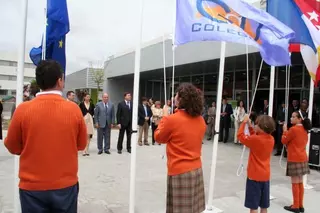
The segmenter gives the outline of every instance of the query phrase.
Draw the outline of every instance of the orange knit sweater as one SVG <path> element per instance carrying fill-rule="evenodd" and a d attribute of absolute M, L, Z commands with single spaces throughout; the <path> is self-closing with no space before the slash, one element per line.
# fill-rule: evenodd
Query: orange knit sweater
<path fill-rule="evenodd" d="M 160 143 L 167 143 L 167 154 L 168 160 L 167 164 L 168 170 L 168 175 L 171 176 L 182 174 L 202 167 L 201 156 L 202 140 L 204 136 L 206 128 L 205 122 L 202 116 L 192 117 L 183 110 L 178 110 L 175 114 L 162 118 L 155 133 L 155 140 Z"/>
<path fill-rule="evenodd" d="M 82 150 L 86 147 L 87 139 L 87 132 L 83 117 L 79 108 L 75 103 L 64 100 L 60 95 L 52 94 L 44 94 L 38 96 L 31 101 L 20 104 L 16 110 L 8 130 L 8 134 L 5 140 L 5 145 L 12 154 L 20 155 L 20 162 L 19 175 L 20 181 L 19 188 L 26 190 L 49 190 L 60 189 L 75 185 L 78 181 L 77 172 L 78 174 L 78 150 Z"/>

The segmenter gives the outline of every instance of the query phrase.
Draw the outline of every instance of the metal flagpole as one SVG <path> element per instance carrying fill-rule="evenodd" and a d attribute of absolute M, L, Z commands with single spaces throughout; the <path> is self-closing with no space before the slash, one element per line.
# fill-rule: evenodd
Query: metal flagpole
<path fill-rule="evenodd" d="M 22 0 L 21 15 L 21 29 L 20 36 L 19 56 L 17 66 L 17 78 L 16 99 L 16 106 L 17 108 L 19 104 L 23 102 L 23 93 L 24 71 L 25 55 L 26 37 L 27 22 L 28 6 L 28 0 Z M 19 182 L 18 176 L 19 168 L 19 157 L 15 155 L 14 160 L 14 213 L 20 213 L 21 211 L 19 196 L 18 182 Z"/>
<path fill-rule="evenodd" d="M 167 100 L 167 90 L 166 86 L 167 88 L 166 73 L 166 55 L 165 50 L 166 52 L 165 45 L 165 35 L 163 35 L 163 66 L 164 72 L 163 70 L 164 74 L 163 72 L 164 76 L 164 94 L 165 104 Z"/>
<path fill-rule="evenodd" d="M 269 97 L 269 101 L 268 114 L 271 118 L 273 114 L 274 97 L 274 93 L 275 77 L 275 66 L 271 66 L 270 78 L 270 82 Z M 276 198 L 274 197 L 273 197 L 270 193 L 270 200 L 272 200 Z"/>
<path fill-rule="evenodd" d="M 215 132 L 213 146 L 212 156 L 211 171 L 209 188 L 208 205 L 206 210 L 205 213 L 219 213 L 223 212 L 223 211 L 213 206 L 213 201 L 214 187 L 216 171 L 217 158 L 219 129 L 220 129 L 220 121 L 222 100 L 223 84 L 224 75 L 225 59 L 226 46 L 226 42 L 222 41 L 224 42 L 221 42 L 220 63 L 219 72 L 218 84 L 217 97 L 216 115 L 215 126 Z"/>
<path fill-rule="evenodd" d="M 138 3 L 140 4 L 139 7 L 140 9 L 139 20 L 136 22 L 140 24 L 137 26 L 138 32 L 135 54 L 135 59 L 134 82 L 133 96 L 132 117 L 132 136 L 131 140 L 132 142 L 131 151 L 130 182 L 129 205 L 129 213 L 134 213 L 135 211 L 135 196 L 136 174 L 136 150 L 137 142 L 136 144 L 137 138 L 137 114 L 138 110 L 139 88 L 140 74 L 141 42 L 142 33 L 143 15 L 143 6 L 144 0 L 139 0 Z"/>
<path fill-rule="evenodd" d="M 310 86 L 309 99 L 308 118 L 312 121 L 313 106 L 314 96 L 314 83 L 311 77 L 310 79 Z M 313 189 L 313 186 L 307 184 L 307 176 L 306 174 L 303 178 L 303 182 L 305 189 Z M 306 149 L 307 153 L 307 156 L 309 156 L 310 143 L 311 135 L 309 132 L 308 137 L 308 141 Z"/>
<path fill-rule="evenodd" d="M 270 83 L 269 96 L 269 100 L 268 115 L 272 117 L 273 113 L 274 96 L 274 92 L 275 78 L 275 66 L 271 66 L 270 79 Z"/>
<path fill-rule="evenodd" d="M 42 60 L 45 60 L 46 58 L 46 38 L 47 34 L 46 36 L 47 28 L 47 8 L 44 8 L 44 31 L 43 35 L 42 48 Z"/>

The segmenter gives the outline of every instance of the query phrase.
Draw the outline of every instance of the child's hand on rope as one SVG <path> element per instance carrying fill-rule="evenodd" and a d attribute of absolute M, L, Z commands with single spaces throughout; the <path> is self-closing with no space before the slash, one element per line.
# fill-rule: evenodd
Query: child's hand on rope
<path fill-rule="evenodd" d="M 249 115 L 245 115 L 244 119 L 243 120 L 244 123 L 248 123 L 250 120 Z"/>

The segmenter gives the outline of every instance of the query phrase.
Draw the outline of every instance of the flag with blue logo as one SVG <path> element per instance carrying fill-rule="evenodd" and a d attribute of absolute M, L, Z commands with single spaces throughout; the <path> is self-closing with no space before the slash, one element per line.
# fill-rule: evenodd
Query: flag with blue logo
<path fill-rule="evenodd" d="M 181 45 L 189 42 L 198 41 L 222 41 L 240 43 L 254 46 L 258 48 L 264 61 L 270 65 L 277 66 L 281 66 L 290 64 L 289 49 L 289 40 L 294 37 L 294 32 L 288 27 L 266 12 L 240 0 L 177 0 L 176 13 L 175 40 L 175 45 Z"/>
<path fill-rule="evenodd" d="M 46 59 L 50 59 L 55 60 L 60 63 L 61 67 L 62 67 L 64 72 L 66 68 L 66 55 L 65 51 L 66 35 L 69 31 L 69 20 L 66 0 L 47 0 L 47 16 L 46 39 Z M 32 48 L 29 55 L 34 64 L 37 65 L 39 64 L 42 58 L 42 45 L 37 48 Z"/>

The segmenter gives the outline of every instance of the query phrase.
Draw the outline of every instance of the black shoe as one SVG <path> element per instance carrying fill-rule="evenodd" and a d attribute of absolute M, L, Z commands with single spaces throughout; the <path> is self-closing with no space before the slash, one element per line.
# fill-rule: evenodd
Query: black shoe
<path fill-rule="evenodd" d="M 227 143 L 227 141 L 224 141 L 224 143 Z"/>
<path fill-rule="evenodd" d="M 131 150 L 127 150 L 129 154 L 130 152 L 131 154 Z"/>
<path fill-rule="evenodd" d="M 300 213 L 300 209 L 298 208 L 292 208 L 292 206 L 285 206 L 284 209 L 288 211 L 296 213 Z"/>
<path fill-rule="evenodd" d="M 281 156 L 281 152 L 278 152 L 273 155 L 275 156 Z"/>
<path fill-rule="evenodd" d="M 155 145 L 155 142 L 153 142 L 152 145 Z"/>
<path fill-rule="evenodd" d="M 98 155 L 100 155 L 104 152 L 100 151 L 99 150 Z"/>
<path fill-rule="evenodd" d="M 122 154 L 122 151 L 120 150 L 118 150 L 118 154 Z"/>
<path fill-rule="evenodd" d="M 304 213 L 305 211 L 306 210 L 302 207 L 300 208 L 299 209 L 300 213 Z"/>
<path fill-rule="evenodd" d="M 207 140 L 211 140 L 211 138 L 207 138 Z"/>
<path fill-rule="evenodd" d="M 103 153 L 105 153 L 110 155 L 111 154 L 109 150 L 108 150 Z"/>

